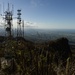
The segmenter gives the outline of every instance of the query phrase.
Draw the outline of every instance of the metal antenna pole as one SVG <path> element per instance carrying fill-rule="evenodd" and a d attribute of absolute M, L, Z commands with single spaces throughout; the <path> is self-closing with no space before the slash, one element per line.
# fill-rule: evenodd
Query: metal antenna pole
<path fill-rule="evenodd" d="M 8 4 L 8 12 L 9 10 L 9 2 Z"/>
<path fill-rule="evenodd" d="M 14 14 L 14 5 L 12 5 L 12 14 Z"/>
<path fill-rule="evenodd" d="M 0 5 L 0 16 L 1 14 L 1 3 Z"/>
<path fill-rule="evenodd" d="M 23 39 L 24 37 L 24 20 L 22 21 L 23 33 Z"/>
<path fill-rule="evenodd" d="M 3 16 L 4 14 L 4 10 L 5 6 L 4 8 L 4 2 L 3 5 Z"/>

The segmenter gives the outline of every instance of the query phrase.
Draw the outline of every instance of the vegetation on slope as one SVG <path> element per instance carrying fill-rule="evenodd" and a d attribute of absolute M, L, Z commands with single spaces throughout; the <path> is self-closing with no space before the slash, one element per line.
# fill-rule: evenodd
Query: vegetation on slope
<path fill-rule="evenodd" d="M 74 75 L 75 69 L 75 61 L 73 61 L 71 54 L 70 45 L 69 47 L 68 40 L 66 38 L 62 38 L 57 40 L 48 42 L 46 43 L 36 44 L 26 40 L 22 38 L 20 40 L 20 37 L 17 41 L 16 39 L 8 40 L 4 41 L 6 42 L 0 43 L 0 58 L 4 58 L 3 57 L 7 60 L 9 61 L 10 60 L 11 65 L 7 66 L 9 65 L 5 65 L 5 68 L 1 68 L 1 66 L 0 64 L 1 72 L 2 73 L 5 75 L 12 75 L 10 74 L 17 75 Z"/>

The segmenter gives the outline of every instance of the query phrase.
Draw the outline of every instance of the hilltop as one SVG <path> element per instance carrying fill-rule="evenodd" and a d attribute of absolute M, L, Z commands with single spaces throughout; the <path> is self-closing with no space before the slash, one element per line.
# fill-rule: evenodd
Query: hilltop
<path fill-rule="evenodd" d="M 72 55 L 68 39 L 66 38 L 62 38 L 52 41 L 50 41 L 42 43 L 37 43 L 30 41 L 27 40 L 21 37 L 17 37 L 15 38 L 14 38 L 10 40 L 5 40 L 5 42 L 4 42 L 1 40 L 2 43 L 0 43 L 0 58 L 3 60 L 1 63 L 1 66 L 4 66 L 4 67 L 0 67 L 2 69 L 0 70 L 7 74 L 13 74 L 13 73 L 17 75 L 17 74 L 21 75 L 19 74 L 25 74 L 32 75 L 36 74 L 39 75 L 37 74 L 42 75 L 42 74 L 45 75 L 47 74 L 52 75 L 58 75 L 58 71 L 54 69 L 56 68 L 60 68 L 60 71 L 61 73 L 65 74 L 65 70 L 67 69 L 68 62 L 72 64 L 72 62 L 75 62 L 71 60 L 74 60 L 72 59 L 67 62 L 68 57 L 69 59 L 72 58 Z M 9 64 L 4 64 L 7 66 L 6 68 L 3 64 L 4 60 L 8 60 L 9 61 L 11 60 L 13 63 L 10 62 L 10 66 Z M 1 36 L 0 38 L 4 40 L 5 37 L 3 37 Z M 74 71 L 73 72 L 69 72 L 71 75 Z M 61 72 L 61 68 L 63 71 Z M 16 66 L 11 66 L 14 65 Z M 72 69 L 72 66 L 71 67 Z M 69 68 L 68 69 L 69 71 Z"/>

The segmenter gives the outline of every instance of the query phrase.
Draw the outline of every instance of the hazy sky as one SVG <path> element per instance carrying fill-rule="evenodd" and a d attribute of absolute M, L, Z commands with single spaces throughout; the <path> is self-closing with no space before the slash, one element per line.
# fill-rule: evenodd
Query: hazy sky
<path fill-rule="evenodd" d="M 22 9 L 22 19 L 23 19 L 27 22 L 29 22 L 33 24 L 39 28 L 49 28 L 47 29 L 51 28 L 50 29 L 54 28 L 54 29 L 56 28 L 57 29 L 61 28 L 59 29 L 75 29 L 75 0 L 0 0 L 0 2 L 1 6 L 4 2 L 5 8 L 6 10 L 7 4 L 9 1 L 10 5 L 13 4 L 14 6 L 14 16 L 18 16 L 16 15 L 17 13 L 17 9 Z"/>

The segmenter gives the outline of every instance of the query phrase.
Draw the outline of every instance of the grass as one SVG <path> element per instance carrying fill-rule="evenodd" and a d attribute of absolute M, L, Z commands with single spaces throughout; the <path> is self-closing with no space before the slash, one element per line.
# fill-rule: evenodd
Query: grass
<path fill-rule="evenodd" d="M 0 47 L 0 54 L 3 54 L 3 55 L 0 56 L 1 58 L 4 57 L 4 52 L 5 49 L 9 51 L 8 52 L 12 54 L 14 56 L 10 59 L 11 61 L 11 66 L 7 66 L 7 68 L 3 69 L 1 67 L 0 71 L 1 69 L 1 73 L 4 73 L 4 75 L 12 75 L 10 74 L 17 75 L 75 75 L 75 59 L 74 61 L 75 55 L 75 51 L 72 50 L 72 57 L 68 57 L 64 62 L 63 61 L 58 58 L 59 61 L 57 63 L 55 60 L 55 52 L 53 51 L 50 52 L 43 47 L 45 46 L 40 45 L 40 46 L 36 44 L 36 46 L 34 43 L 34 45 L 28 42 L 21 41 L 17 43 L 17 41 L 11 40 L 13 41 L 9 41 L 5 44 L 1 44 Z M 64 65 L 63 63 L 64 63 L 66 64 Z M 9 61 L 8 58 L 7 60 Z M 60 57 L 59 55 L 58 57 Z"/>

